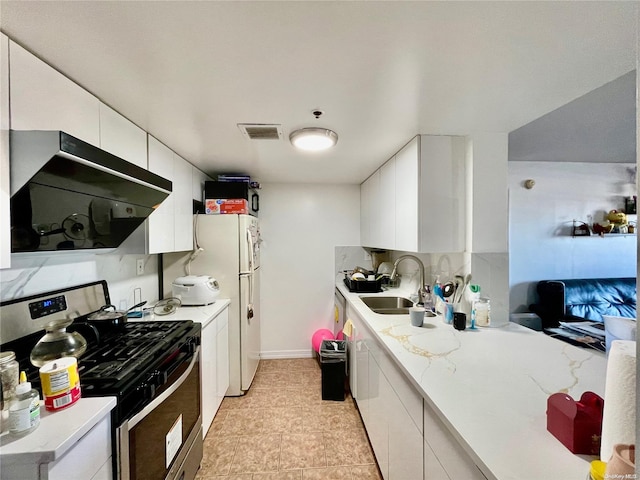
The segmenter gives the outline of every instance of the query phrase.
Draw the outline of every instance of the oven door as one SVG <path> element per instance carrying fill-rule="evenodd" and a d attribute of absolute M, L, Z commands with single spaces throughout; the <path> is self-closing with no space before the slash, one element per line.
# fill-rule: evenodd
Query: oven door
<path fill-rule="evenodd" d="M 200 389 L 200 346 L 193 353 L 170 372 L 157 372 L 161 375 L 167 375 L 167 382 L 159 387 L 159 394 L 142 410 L 118 428 L 118 448 L 119 452 L 118 467 L 120 480 L 155 480 L 168 479 L 193 480 L 201 463 L 203 448 L 201 418 Z"/>

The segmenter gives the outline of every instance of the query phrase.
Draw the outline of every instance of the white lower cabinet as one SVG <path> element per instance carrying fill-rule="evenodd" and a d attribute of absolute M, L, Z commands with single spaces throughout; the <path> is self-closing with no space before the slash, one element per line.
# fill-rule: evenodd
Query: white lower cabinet
<path fill-rule="evenodd" d="M 347 308 L 347 316 L 354 324 L 354 331 L 349 340 L 356 354 L 351 357 L 355 367 L 351 369 L 352 380 L 356 387 L 355 398 L 382 475 L 385 480 L 423 479 L 422 399 L 392 363 L 392 360 L 354 310 Z"/>
<path fill-rule="evenodd" d="M 90 430 L 86 435 L 81 438 L 73 448 L 58 460 L 49 464 L 41 464 L 40 469 L 40 478 L 50 480 L 82 480 L 89 479 L 94 480 L 112 478 L 111 423 L 110 415 L 106 417 Z"/>
<path fill-rule="evenodd" d="M 437 415 L 428 405 L 425 400 L 424 405 L 424 429 L 425 451 L 429 451 L 429 455 L 425 455 L 425 480 L 448 478 L 452 480 L 460 479 L 471 480 L 485 480 L 485 477 L 468 454 L 454 437 Z M 447 476 L 442 477 L 442 469 Z M 426 476 L 428 471 L 431 477 Z"/>
<path fill-rule="evenodd" d="M 482 480 L 486 478 L 466 451 L 403 371 L 392 356 L 351 306 L 347 304 L 346 315 L 354 325 L 352 334 L 349 338 L 350 358 L 350 380 L 353 394 L 384 480 Z"/>
<path fill-rule="evenodd" d="M 218 410 L 229 387 L 230 378 L 229 367 L 229 336 L 228 313 L 229 309 L 225 308 L 223 312 L 221 312 L 217 318 L 217 330 L 216 341 L 217 345 L 216 356 L 216 369 L 217 373 L 216 378 L 217 382 L 216 395 L 216 411 Z"/>
<path fill-rule="evenodd" d="M 423 443 L 423 448 L 424 470 L 423 476 L 424 480 L 451 480 L 444 469 L 437 457 L 431 448 L 430 444 L 425 440 Z"/>
<path fill-rule="evenodd" d="M 229 385 L 229 359 L 228 336 L 228 306 L 202 329 L 201 336 L 201 394 L 203 437 L 207 434 Z"/>
<path fill-rule="evenodd" d="M 368 421 L 365 425 L 380 471 L 385 480 L 389 479 L 389 408 L 392 396 L 392 390 L 370 350 L 368 364 L 369 368 L 368 372 L 369 384 L 369 398 L 368 402 L 369 410 Z"/>
<path fill-rule="evenodd" d="M 215 319 L 202 329 L 201 336 L 201 400 L 203 435 L 204 439 L 213 421 L 216 407 L 217 371 L 216 367 L 217 345 L 216 337 L 217 333 L 216 329 Z"/>
<path fill-rule="evenodd" d="M 390 396 L 387 408 L 389 415 L 389 452 L 389 479 L 394 480 L 417 479 L 423 478 L 423 439 L 422 432 L 415 424 L 400 400 L 399 396 L 395 392 Z"/>

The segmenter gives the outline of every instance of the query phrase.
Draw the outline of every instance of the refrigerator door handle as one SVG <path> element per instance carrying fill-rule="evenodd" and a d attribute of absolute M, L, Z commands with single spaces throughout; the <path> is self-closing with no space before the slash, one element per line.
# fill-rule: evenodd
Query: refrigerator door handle
<path fill-rule="evenodd" d="M 254 246 L 253 239 L 250 228 L 247 228 L 246 233 L 246 237 L 248 250 L 247 255 L 248 253 L 248 260 L 249 270 L 252 274 L 254 271 Z"/>
<path fill-rule="evenodd" d="M 254 265 L 254 245 L 252 233 L 250 228 L 246 228 L 246 236 L 248 251 L 248 255 L 249 271 L 247 274 L 249 282 L 248 289 L 249 290 L 248 295 L 247 313 L 246 313 L 248 321 L 252 319 L 254 315 L 253 301 L 254 279 L 255 272 Z"/>

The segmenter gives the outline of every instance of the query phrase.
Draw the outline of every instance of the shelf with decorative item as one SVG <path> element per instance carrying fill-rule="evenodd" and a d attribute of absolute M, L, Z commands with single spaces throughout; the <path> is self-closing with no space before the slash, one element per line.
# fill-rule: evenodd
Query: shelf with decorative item
<path fill-rule="evenodd" d="M 611 210 L 607 215 L 605 220 L 601 222 L 595 222 L 591 225 L 585 222 L 573 219 L 571 237 L 582 237 L 595 236 L 606 237 L 635 236 L 637 232 L 637 214 L 625 214 L 615 210 Z"/>

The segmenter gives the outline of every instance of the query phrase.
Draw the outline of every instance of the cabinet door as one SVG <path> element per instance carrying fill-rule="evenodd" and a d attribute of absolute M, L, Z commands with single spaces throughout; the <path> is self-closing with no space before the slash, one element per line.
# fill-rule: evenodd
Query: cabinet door
<path fill-rule="evenodd" d="M 416 137 L 403 148 L 395 157 L 395 250 L 418 252 L 418 227 L 419 223 L 418 210 L 419 157 L 418 144 L 418 137 Z"/>
<path fill-rule="evenodd" d="M 464 213 L 465 203 L 464 180 L 464 139 L 460 137 L 421 135 L 420 140 L 420 251 L 429 253 L 442 252 L 464 252 L 465 240 Z"/>
<path fill-rule="evenodd" d="M 366 208 L 369 221 L 369 240 L 367 244 L 362 244 L 365 246 L 382 248 L 382 221 L 380 215 L 379 206 L 380 184 L 380 168 L 368 178 L 368 204 L 364 207 Z"/>
<path fill-rule="evenodd" d="M 174 208 L 174 247 L 173 251 L 185 251 L 193 249 L 193 221 L 192 182 L 192 165 L 178 155 L 174 154 L 173 184 Z"/>
<path fill-rule="evenodd" d="M 396 165 L 395 157 L 393 157 L 380 168 L 379 192 L 377 200 L 380 221 L 379 228 L 379 241 L 377 246 L 387 249 L 396 249 L 395 241 L 396 233 Z"/>
<path fill-rule="evenodd" d="M 209 176 L 197 168 L 192 165 L 192 198 L 200 202 L 204 202 L 204 182 L 211 179 Z"/>
<path fill-rule="evenodd" d="M 9 131 L 10 127 L 9 110 L 9 40 L 7 36 L 0 33 L 0 268 L 9 268 L 11 259 L 10 250 L 11 250 L 10 239 L 10 172 L 9 149 Z"/>
<path fill-rule="evenodd" d="M 75 443 L 73 447 L 61 457 L 52 463 L 41 465 L 41 474 L 49 480 L 92 479 L 99 472 L 104 472 L 103 466 L 112 455 L 111 434 L 111 416 L 106 416 Z M 20 478 L 30 478 L 28 477 L 16 477 Z"/>
<path fill-rule="evenodd" d="M 485 480 L 485 476 L 481 472 L 460 444 L 425 401 L 424 404 L 424 440 L 428 445 L 440 464 L 451 479 Z M 432 461 L 429 465 L 425 466 L 425 470 L 438 470 Z"/>
<path fill-rule="evenodd" d="M 147 135 L 145 131 L 138 127 L 116 111 L 101 102 L 99 109 L 100 115 L 100 147 L 104 150 L 125 160 L 143 168 L 147 170 Z"/>
<path fill-rule="evenodd" d="M 148 242 L 149 254 L 163 253 L 174 251 L 175 242 L 174 235 L 174 215 L 175 183 L 172 192 L 148 218 Z M 148 162 L 149 170 L 173 182 L 173 152 L 167 147 L 151 136 L 148 136 Z"/>
<path fill-rule="evenodd" d="M 369 369 L 369 395 L 368 406 L 369 410 L 368 417 L 369 421 L 365 426 L 378 464 L 382 475 L 385 480 L 389 479 L 389 407 L 392 402 L 393 394 L 391 387 L 375 359 L 370 350 L 368 363 Z"/>
<path fill-rule="evenodd" d="M 388 425 L 389 429 L 389 480 L 423 479 L 423 436 L 404 407 L 398 395 L 394 394 L 390 396 L 389 403 L 386 407 L 389 417 Z"/>
<path fill-rule="evenodd" d="M 11 128 L 17 130 L 62 130 L 95 146 L 100 146 L 99 117 L 99 100 L 81 87 L 15 43 L 10 41 L 10 82 Z"/>
<path fill-rule="evenodd" d="M 423 480 L 450 480 L 450 478 L 439 461 L 428 442 L 424 441 L 423 444 L 423 455 L 424 459 L 423 474 Z"/>
<path fill-rule="evenodd" d="M 203 438 L 208 431 L 215 415 L 217 399 L 217 368 L 216 364 L 217 354 L 217 330 L 216 321 L 214 318 L 206 327 L 202 329 L 201 336 L 201 396 L 202 414 Z"/>
<path fill-rule="evenodd" d="M 217 404 L 216 411 L 220 406 L 229 386 L 230 377 L 229 376 L 229 337 L 228 314 L 228 307 L 218 316 L 218 322 L 220 322 L 220 327 L 217 334 L 217 356 L 216 360 L 217 374 Z"/>
<path fill-rule="evenodd" d="M 371 228 L 370 207 L 371 197 L 372 177 L 370 177 L 362 183 L 360 187 L 360 244 L 364 246 L 369 246 L 371 241 Z"/>

